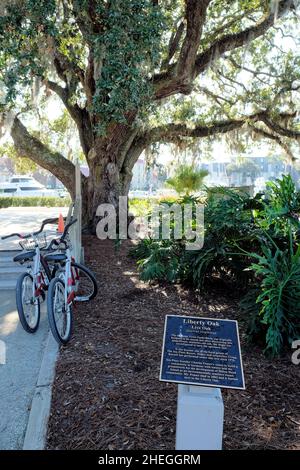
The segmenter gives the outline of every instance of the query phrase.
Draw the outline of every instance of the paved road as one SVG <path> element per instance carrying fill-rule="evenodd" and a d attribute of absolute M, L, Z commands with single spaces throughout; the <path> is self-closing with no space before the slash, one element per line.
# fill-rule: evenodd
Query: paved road
<path fill-rule="evenodd" d="M 14 232 L 23 233 L 29 233 L 38 230 L 43 220 L 47 218 L 53 218 L 58 217 L 61 212 L 63 216 L 67 215 L 67 208 L 63 207 L 62 208 L 28 207 L 14 207 L 12 208 L 0 209 L 0 237 Z M 17 238 L 9 239 L 4 241 L 0 240 L 0 250 L 12 250 L 20 249 Z M 47 227 L 51 229 L 51 226 Z"/>
<path fill-rule="evenodd" d="M 16 241 L 0 241 L 0 272 L 2 268 L 2 279 L 0 276 L 0 341 L 5 342 L 6 356 L 6 361 L 3 365 L 3 356 L 1 352 L 4 344 L 0 342 L 0 449 L 18 449 L 22 448 L 25 433 L 31 404 L 37 380 L 48 330 L 48 325 L 45 310 L 45 304 L 42 305 L 41 323 L 38 332 L 33 335 L 25 332 L 19 322 L 15 302 L 15 290 L 5 290 L 5 271 L 7 263 L 2 260 L 7 259 L 8 252 L 3 250 L 20 249 Z M 14 232 L 26 233 L 38 229 L 42 220 L 51 217 L 57 217 L 61 211 L 66 216 L 67 208 L 9 208 L 0 210 L 0 236 Z"/>

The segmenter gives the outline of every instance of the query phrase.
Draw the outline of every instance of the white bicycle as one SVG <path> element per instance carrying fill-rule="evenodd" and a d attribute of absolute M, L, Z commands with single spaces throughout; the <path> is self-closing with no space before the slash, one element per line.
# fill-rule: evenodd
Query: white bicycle
<path fill-rule="evenodd" d="M 97 294 L 98 290 L 96 278 L 92 272 L 85 266 L 75 261 L 71 254 L 70 243 L 66 235 L 69 227 L 78 221 L 73 219 L 66 227 L 63 236 L 55 242 L 60 246 L 64 245 L 64 248 L 58 253 L 50 254 L 45 257 L 48 263 L 54 263 L 55 269 L 55 276 L 53 276 L 48 288 L 47 305 L 49 323 L 53 336 L 59 344 L 66 344 L 70 339 L 72 333 L 73 319 L 73 306 L 74 302 L 85 302 L 94 298 Z"/>

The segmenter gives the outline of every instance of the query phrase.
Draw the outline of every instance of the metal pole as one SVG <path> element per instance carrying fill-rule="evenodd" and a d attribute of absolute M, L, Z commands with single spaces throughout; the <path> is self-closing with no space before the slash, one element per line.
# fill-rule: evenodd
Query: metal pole
<path fill-rule="evenodd" d="M 78 220 L 76 227 L 76 238 L 75 236 L 76 244 L 76 260 L 80 263 L 82 256 L 81 254 L 82 250 L 82 238 L 81 234 L 82 230 L 82 207 L 81 184 L 81 174 L 79 161 L 77 159 L 75 169 L 75 196 L 76 216 Z"/>

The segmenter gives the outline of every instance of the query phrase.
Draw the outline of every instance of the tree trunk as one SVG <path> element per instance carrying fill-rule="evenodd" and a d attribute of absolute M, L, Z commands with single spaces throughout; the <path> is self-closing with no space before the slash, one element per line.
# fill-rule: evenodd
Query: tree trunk
<path fill-rule="evenodd" d="M 87 159 L 89 167 L 89 177 L 84 180 L 82 186 L 83 220 L 83 227 L 87 230 L 94 233 L 98 220 L 96 215 L 97 209 L 100 204 L 112 204 L 118 216 L 119 202 L 120 196 L 128 196 L 129 189 L 132 177 L 132 173 L 133 167 L 142 152 L 144 148 L 140 143 L 136 144 L 134 140 L 137 132 L 126 126 L 121 129 L 119 124 L 117 132 L 110 133 L 111 138 L 98 138 L 89 153 Z"/>
<path fill-rule="evenodd" d="M 97 219 L 96 215 L 97 209 L 100 204 L 112 204 L 118 215 L 119 201 L 119 196 L 128 196 L 128 193 L 131 180 L 131 175 L 129 174 L 124 175 L 115 163 L 107 155 L 101 159 L 95 162 L 89 167 L 90 171 L 89 177 L 84 180 L 82 186 L 83 220 L 83 227 L 94 234 L 97 223 Z"/>

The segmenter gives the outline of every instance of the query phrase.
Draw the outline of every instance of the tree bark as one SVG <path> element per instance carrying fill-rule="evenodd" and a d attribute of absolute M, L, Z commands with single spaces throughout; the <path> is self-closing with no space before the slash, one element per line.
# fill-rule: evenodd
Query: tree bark
<path fill-rule="evenodd" d="M 14 142 L 15 147 L 20 157 L 30 158 L 31 160 L 50 172 L 62 182 L 69 192 L 72 198 L 74 198 L 75 192 L 75 168 L 73 164 L 58 152 L 53 151 L 50 149 L 38 139 L 29 133 L 27 129 L 17 117 L 15 117 L 11 131 L 11 136 Z"/>
<path fill-rule="evenodd" d="M 146 139 L 137 137 L 139 131 L 130 124 L 115 124 L 111 125 L 106 137 L 97 137 L 87 156 L 87 160 L 89 168 L 89 177 L 82 177 L 83 227 L 88 230 L 94 232 L 97 222 L 96 214 L 98 206 L 103 203 L 113 204 L 117 214 L 119 206 L 119 196 L 128 196 L 134 165 L 147 145 Z M 58 152 L 53 151 L 30 133 L 18 117 L 15 117 L 11 132 L 15 147 L 21 157 L 27 157 L 51 173 L 62 182 L 74 200 L 75 194 L 75 168 L 73 164 Z M 133 115 L 128 118 L 134 120 Z"/>
<path fill-rule="evenodd" d="M 115 124 L 110 127 L 106 137 L 97 137 L 94 142 L 94 145 L 89 152 L 87 160 L 89 168 L 89 177 L 83 181 L 82 190 L 83 212 L 83 225 L 90 231 L 94 232 L 98 221 L 96 215 L 97 209 L 99 205 L 104 203 L 113 205 L 118 216 L 119 202 L 120 196 L 128 196 L 129 189 L 132 177 L 132 172 L 134 165 L 145 148 L 147 144 L 145 140 L 136 138 L 138 131 L 129 124 Z"/>

